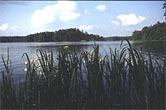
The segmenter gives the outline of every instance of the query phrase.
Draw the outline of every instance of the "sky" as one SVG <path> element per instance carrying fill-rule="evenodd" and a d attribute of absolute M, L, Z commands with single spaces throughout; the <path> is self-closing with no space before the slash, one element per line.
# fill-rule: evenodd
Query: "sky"
<path fill-rule="evenodd" d="M 38 32 L 51 31 L 57 31 L 60 29 L 77 28 L 84 31 L 88 32 L 90 34 L 97 34 L 101 36 L 107 37 L 112 36 L 130 36 L 136 30 L 141 30 L 145 26 L 149 26 L 153 25 L 158 22 L 164 22 L 164 10 L 162 9 L 164 1 L 0 1 L 0 36 L 24 36 L 29 34 L 33 34 Z"/>

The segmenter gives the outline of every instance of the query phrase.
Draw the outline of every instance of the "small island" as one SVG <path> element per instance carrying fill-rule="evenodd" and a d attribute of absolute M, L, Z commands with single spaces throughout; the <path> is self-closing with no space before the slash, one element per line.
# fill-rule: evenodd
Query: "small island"
<path fill-rule="evenodd" d="M 141 31 L 134 31 L 132 35 L 133 36 L 118 36 L 104 37 L 99 35 L 89 34 L 86 32 L 80 31 L 79 29 L 75 28 L 65 29 L 61 29 L 57 31 L 53 32 L 43 32 L 32 34 L 25 36 L 0 36 L 0 42 L 67 42 L 84 41 L 112 41 L 127 40 L 125 39 L 130 40 L 137 41 L 137 40 L 141 41 L 148 40 L 166 40 L 166 32 L 165 34 L 166 28 L 166 23 L 165 22 L 159 23 L 161 22 L 157 22 L 155 25 L 147 27 L 148 26 L 144 27 L 143 28 Z"/>
<path fill-rule="evenodd" d="M 69 29 L 61 29 L 57 31 L 53 32 L 43 32 L 32 34 L 25 36 L 8 36 L 0 37 L 0 42 L 67 42 L 84 41 L 101 41 L 105 40 L 102 36 L 91 34 L 86 33 L 88 32 L 79 31 L 81 30 L 75 28 L 71 28 Z"/>

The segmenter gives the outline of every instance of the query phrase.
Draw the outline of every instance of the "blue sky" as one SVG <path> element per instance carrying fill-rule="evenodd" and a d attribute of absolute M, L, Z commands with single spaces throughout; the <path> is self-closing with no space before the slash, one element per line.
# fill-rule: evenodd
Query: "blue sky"
<path fill-rule="evenodd" d="M 132 35 L 132 32 L 136 30 L 141 30 L 145 26 L 149 26 L 155 24 L 157 21 L 162 22 L 164 19 L 163 15 L 164 11 L 162 8 L 164 1 L 69 1 L 62 1 L 64 2 L 56 1 L 18 1 L 10 2 L 12 1 L 5 2 L 7 1 L 0 1 L 0 14 L 1 12 L 0 21 L 0 36 L 6 35 L 7 36 L 13 36 L 18 35 L 18 36 L 31 34 L 34 33 L 46 31 L 56 31 L 60 29 L 74 28 L 78 28 L 81 30 L 89 32 L 87 33 L 97 34 L 101 35 L 105 37 L 112 36 L 125 36 Z"/>

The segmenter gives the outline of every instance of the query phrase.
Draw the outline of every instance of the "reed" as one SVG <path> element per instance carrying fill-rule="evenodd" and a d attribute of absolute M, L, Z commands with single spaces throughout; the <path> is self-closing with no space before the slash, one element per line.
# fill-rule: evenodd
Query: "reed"
<path fill-rule="evenodd" d="M 2 60 L 6 70 L 1 72 L 2 76 L 2 81 L 0 82 L 1 88 L 1 108 L 8 109 L 16 108 L 19 109 L 68 109 L 66 108 L 75 109 L 93 109 L 97 108 L 104 109 L 130 109 L 128 108 L 137 109 L 149 109 L 153 108 L 158 109 L 165 109 L 165 80 L 166 58 L 158 58 L 153 56 L 149 53 L 147 58 L 138 50 L 132 47 L 132 46 L 128 40 L 128 45 L 123 45 L 122 41 L 121 49 L 110 50 L 110 54 L 108 54 L 104 57 L 101 57 L 99 50 L 99 46 L 95 45 L 92 51 L 83 51 L 80 53 L 72 52 L 72 53 L 68 50 L 69 46 L 59 49 L 56 59 L 54 59 L 53 52 L 48 52 L 41 50 L 37 49 L 37 59 L 30 59 L 26 53 L 22 56 L 27 58 L 26 67 L 25 71 L 27 71 L 25 82 L 20 82 L 17 86 L 12 78 L 12 74 L 8 62 L 9 56 L 6 63 L 2 55 Z"/>

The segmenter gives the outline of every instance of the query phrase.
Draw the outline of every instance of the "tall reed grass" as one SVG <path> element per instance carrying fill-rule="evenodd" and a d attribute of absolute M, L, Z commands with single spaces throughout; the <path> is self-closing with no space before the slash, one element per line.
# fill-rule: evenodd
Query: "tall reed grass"
<path fill-rule="evenodd" d="M 110 50 L 110 54 L 108 54 L 102 58 L 100 57 L 99 46 L 95 45 L 91 52 L 83 51 L 81 53 L 71 52 L 67 49 L 71 47 L 60 48 L 55 61 L 53 58 L 53 52 L 48 53 L 42 50 L 37 50 L 37 56 L 38 58 L 34 60 L 30 60 L 27 54 L 22 55 L 27 58 L 26 67 L 25 71 L 27 71 L 26 78 L 24 82 L 20 82 L 17 86 L 12 78 L 12 74 L 9 67 L 9 56 L 6 62 L 2 55 L 2 59 L 5 67 L 5 71 L 1 71 L 2 76 L 1 87 L 1 108 L 8 109 L 68 109 L 66 108 L 75 109 L 93 109 L 97 108 L 104 109 L 151 109 L 151 108 L 158 109 L 165 109 L 165 80 L 166 58 L 160 58 L 160 60 L 156 60 L 149 52 L 147 59 L 140 51 L 133 48 L 128 40 L 128 45 L 123 45 L 123 41 L 120 49 Z"/>

